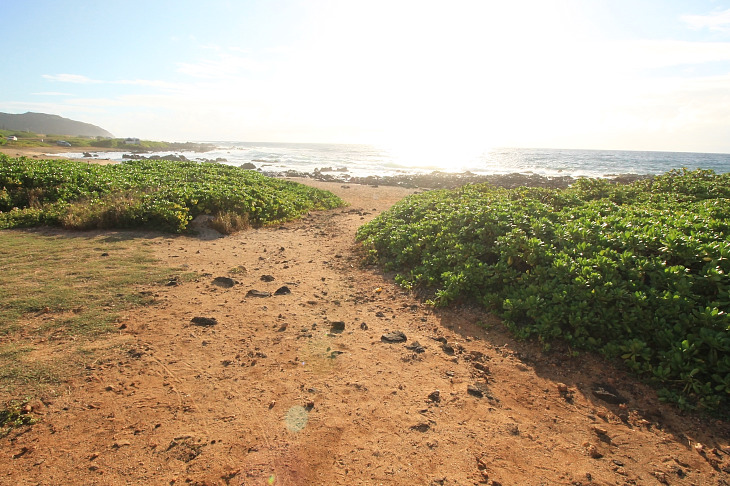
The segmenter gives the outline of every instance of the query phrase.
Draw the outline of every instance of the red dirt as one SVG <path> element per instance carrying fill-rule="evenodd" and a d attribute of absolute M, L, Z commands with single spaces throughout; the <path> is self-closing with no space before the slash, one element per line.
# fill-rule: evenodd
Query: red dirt
<path fill-rule="evenodd" d="M 535 345 L 514 341 L 495 318 L 475 308 L 433 309 L 373 268 L 363 268 L 353 236 L 356 228 L 413 190 L 305 182 L 337 193 L 351 204 L 348 208 L 312 214 L 303 220 L 223 237 L 208 230 L 197 236 L 144 235 L 158 258 L 171 265 L 183 265 L 202 276 L 196 281 L 153 288 L 158 304 L 128 312 L 101 359 L 87 365 L 86 374 L 70 380 L 65 392 L 31 403 L 39 424 L 14 430 L 0 441 L 0 484 L 96 484 L 366 485 L 385 484 L 442 485 L 635 484 L 718 485 L 730 482 L 729 424 L 680 414 L 675 408 L 659 403 L 654 391 L 595 357 L 565 358 L 559 354 L 545 355 Z M 629 401 L 623 405 L 607 403 L 593 393 L 595 382 L 611 385 Z M 402 330 L 408 342 L 391 344 L 381 341 L 382 334 Z M 290 295 L 246 296 L 250 290 L 273 292 L 284 285 L 292 291 Z M 212 283 L 215 277 L 230 277 L 238 282 L 229 289 Z M 216 318 L 216 325 L 202 327 L 191 322 L 194 317 Z M 406 349 L 417 340 L 425 352 Z M 336 322 L 345 323 L 343 332 L 332 331 Z"/>

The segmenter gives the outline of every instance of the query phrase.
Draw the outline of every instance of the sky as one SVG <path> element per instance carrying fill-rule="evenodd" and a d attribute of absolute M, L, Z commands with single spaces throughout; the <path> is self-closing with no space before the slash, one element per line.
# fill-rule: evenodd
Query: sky
<path fill-rule="evenodd" d="M 258 141 L 380 144 L 405 150 L 437 151 L 457 147 L 526 147 L 709 152 L 730 153 L 730 0 L 482 0 L 478 1 L 380 0 L 208 0 L 204 2 L 183 0 L 28 0 L 3 3 L 2 58 L 0 65 L 0 111 L 10 113 L 43 112 L 95 124 L 118 136 L 171 141 Z"/>

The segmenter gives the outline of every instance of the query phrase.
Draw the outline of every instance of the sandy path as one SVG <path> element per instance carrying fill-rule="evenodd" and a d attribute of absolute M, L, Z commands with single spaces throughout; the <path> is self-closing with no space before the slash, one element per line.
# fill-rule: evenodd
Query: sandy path
<path fill-rule="evenodd" d="M 185 265 L 202 276 L 198 280 L 153 289 L 159 304 L 128 313 L 106 359 L 89 364 L 86 377 L 69 384 L 67 393 L 34 408 L 43 422 L 0 439 L 0 484 L 125 484 L 348 485 L 401 484 L 428 485 L 727 484 L 730 468 L 727 424 L 680 416 L 657 402 L 654 392 L 593 359 L 545 357 L 534 346 L 513 342 L 492 317 L 473 309 L 433 310 L 371 268 L 362 268 L 354 243 L 354 230 L 412 190 L 307 182 L 331 190 L 351 203 L 348 208 L 312 214 L 302 220 L 225 237 L 206 231 L 197 237 L 144 235 L 146 244 L 168 265 Z M 607 403 L 594 395 L 594 383 L 612 383 L 629 402 L 624 406 Z M 381 335 L 402 330 L 406 343 L 383 343 Z M 291 294 L 254 297 L 248 291 L 273 292 L 287 286 Z M 237 282 L 230 289 L 213 284 L 216 277 L 230 277 Z M 193 325 L 193 317 L 216 318 L 214 326 Z M 418 341 L 424 350 L 407 349 Z M 693 445 L 703 443 L 701 454 Z"/>

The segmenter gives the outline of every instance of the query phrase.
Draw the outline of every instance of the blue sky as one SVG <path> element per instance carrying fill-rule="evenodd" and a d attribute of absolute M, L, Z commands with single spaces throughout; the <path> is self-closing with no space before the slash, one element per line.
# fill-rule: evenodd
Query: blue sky
<path fill-rule="evenodd" d="M 3 61 L 0 68 L 0 111 L 14 113 L 30 111 L 51 113 L 99 125 L 118 136 L 170 140 L 220 140 L 379 143 L 406 150 L 498 146 L 730 152 L 730 0 L 638 0 L 428 1 L 368 0 L 196 1 L 39 1 L 27 0 L 3 5 Z"/>

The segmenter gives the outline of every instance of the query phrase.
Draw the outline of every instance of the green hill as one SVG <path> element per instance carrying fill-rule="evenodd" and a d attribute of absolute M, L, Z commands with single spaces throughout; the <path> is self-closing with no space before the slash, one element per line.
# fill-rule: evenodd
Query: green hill
<path fill-rule="evenodd" d="M 65 118 L 56 115 L 28 112 L 23 114 L 16 114 L 0 113 L 0 129 L 6 130 L 27 131 L 42 134 L 51 135 L 59 135 L 93 137 L 114 137 L 111 133 L 99 127 L 94 125 Z"/>

